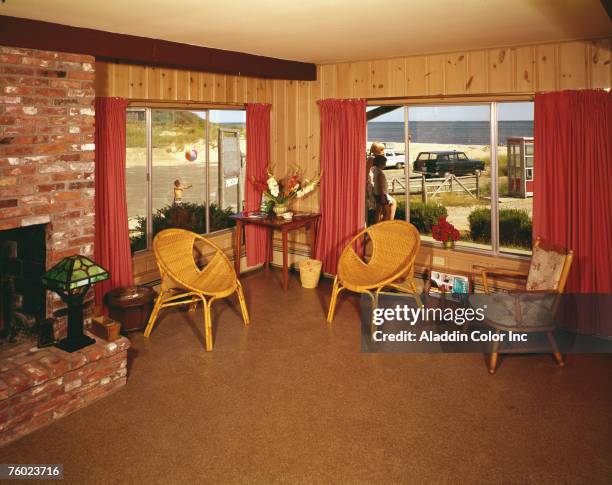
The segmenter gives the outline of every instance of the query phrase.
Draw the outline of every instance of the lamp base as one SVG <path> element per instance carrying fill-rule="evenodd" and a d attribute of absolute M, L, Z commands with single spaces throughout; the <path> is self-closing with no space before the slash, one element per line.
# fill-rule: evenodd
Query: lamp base
<path fill-rule="evenodd" d="M 94 339 L 85 335 L 79 335 L 78 337 L 66 338 L 58 342 L 55 346 L 67 352 L 71 353 L 93 344 L 97 341 Z"/>

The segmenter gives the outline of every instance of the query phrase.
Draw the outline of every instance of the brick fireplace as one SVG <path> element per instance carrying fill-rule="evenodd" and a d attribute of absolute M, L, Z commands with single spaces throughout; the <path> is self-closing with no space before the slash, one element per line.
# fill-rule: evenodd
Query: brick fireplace
<path fill-rule="evenodd" d="M 5 47 L 0 47 L 0 208 L 0 231 L 41 224 L 46 224 L 46 267 L 50 267 L 65 256 L 77 253 L 93 257 L 94 219 L 94 99 L 95 59 L 90 56 Z M 47 293 L 47 316 L 51 317 L 62 305 L 60 300 L 51 293 Z M 62 321 L 59 319 L 58 332 L 62 331 Z"/>
<path fill-rule="evenodd" d="M 19 236 L 35 227 L 42 228 L 42 246 L 38 272 L 48 269 L 65 256 L 80 254 L 93 258 L 94 228 L 94 103 L 95 59 L 90 56 L 0 46 L 0 240 L 4 246 L 3 273 L 13 268 L 8 284 L 17 287 L 24 277 L 23 267 L 31 268 L 34 263 L 20 254 L 27 241 L 18 242 Z M 38 350 L 35 342 L 27 341 L 11 346 L 0 343 L 0 445 L 38 428 L 103 396 L 126 384 L 128 339 L 122 338 L 111 343 L 100 340 L 95 344 L 71 355 L 53 347 Z M 42 293 L 42 303 L 33 303 L 32 294 L 22 295 L 24 306 L 37 309 L 43 316 L 54 319 L 57 339 L 65 332 L 65 317 L 61 316 L 63 305 L 56 293 Z M 85 317 L 93 313 L 91 294 Z M 27 285 L 22 284 L 16 293 L 27 291 Z"/>

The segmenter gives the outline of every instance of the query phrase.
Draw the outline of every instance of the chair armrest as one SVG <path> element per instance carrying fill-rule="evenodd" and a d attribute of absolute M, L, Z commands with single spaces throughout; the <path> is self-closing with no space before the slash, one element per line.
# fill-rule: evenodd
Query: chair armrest
<path fill-rule="evenodd" d="M 489 293 L 489 287 L 488 276 L 500 276 L 505 277 L 527 279 L 528 275 L 527 273 L 520 271 L 503 269 L 499 269 L 476 265 L 474 265 L 472 269 L 481 273 L 482 277 L 485 293 Z"/>
<path fill-rule="evenodd" d="M 496 275 L 513 277 L 520 278 L 518 277 L 524 278 L 528 278 L 528 272 L 507 269 L 503 269 L 493 268 L 481 266 L 473 266 L 473 269 L 478 271 L 482 273 L 486 273 L 488 275 Z"/>
<path fill-rule="evenodd" d="M 540 294 L 544 295 L 549 294 L 559 294 L 558 290 L 552 289 L 544 289 L 540 290 L 508 290 L 508 293 L 513 294 Z"/>

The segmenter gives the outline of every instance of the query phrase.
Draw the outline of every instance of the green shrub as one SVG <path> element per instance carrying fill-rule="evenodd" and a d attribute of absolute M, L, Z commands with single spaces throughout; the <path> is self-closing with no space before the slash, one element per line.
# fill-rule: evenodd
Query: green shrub
<path fill-rule="evenodd" d="M 468 220 L 470 228 L 470 232 L 471 238 L 475 241 L 486 242 L 490 242 L 491 238 L 491 234 L 490 230 L 491 224 L 490 209 L 485 207 L 475 209 L 468 215 Z"/>
<path fill-rule="evenodd" d="M 432 228 L 437 223 L 440 216 L 448 216 L 447 209 L 443 206 L 436 202 L 410 202 L 410 221 L 422 234 L 431 234 Z M 396 219 L 405 220 L 406 208 L 405 201 L 400 201 L 396 213 Z"/>
<path fill-rule="evenodd" d="M 501 209 L 499 212 L 499 228 L 500 244 L 503 246 L 509 246 L 530 249 L 532 245 L 532 223 L 531 219 L 526 211 L 517 209 Z M 488 243 L 491 243 L 491 216 L 489 208 L 477 208 L 470 213 L 468 220 L 470 227 L 470 233 L 472 241 Z"/>
<path fill-rule="evenodd" d="M 200 234 L 206 233 L 206 208 L 205 204 L 185 203 L 179 205 L 168 205 L 156 211 L 153 217 L 153 235 L 167 228 L 182 228 Z M 221 209 L 216 203 L 211 203 L 209 212 L 210 214 L 210 229 L 213 231 L 235 226 L 235 222 L 228 217 L 233 214 L 232 208 Z M 138 251 L 146 248 L 146 217 L 139 217 L 137 226 L 135 230 L 138 234 L 129 238 L 132 252 Z"/>

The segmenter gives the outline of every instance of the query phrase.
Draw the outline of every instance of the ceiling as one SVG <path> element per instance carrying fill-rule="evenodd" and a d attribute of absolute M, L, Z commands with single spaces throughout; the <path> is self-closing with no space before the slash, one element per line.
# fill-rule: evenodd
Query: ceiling
<path fill-rule="evenodd" d="M 73 0 L 6 0 L 0 6 L 0 14 L 154 38 L 292 60 L 321 63 L 392 57 L 415 54 L 431 53 L 605 36 L 612 35 L 612 24 L 599 0 L 281 0 L 111 0 L 95 1 Z"/>

